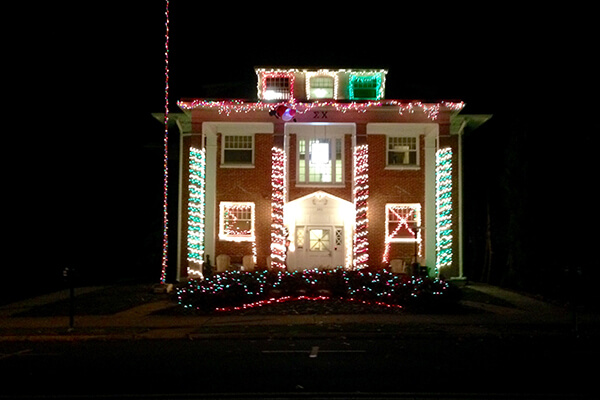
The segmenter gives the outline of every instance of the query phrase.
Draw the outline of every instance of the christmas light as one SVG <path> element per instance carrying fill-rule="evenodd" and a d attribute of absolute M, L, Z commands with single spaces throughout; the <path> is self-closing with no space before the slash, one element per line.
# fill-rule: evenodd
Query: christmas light
<path fill-rule="evenodd" d="M 385 88 L 384 90 L 385 72 L 383 71 L 378 73 L 366 72 L 351 72 L 348 86 L 349 92 L 349 96 L 351 100 L 358 100 L 363 99 L 378 100 L 384 97 Z"/>
<path fill-rule="evenodd" d="M 383 107 L 398 107 L 398 113 L 402 115 L 406 113 L 414 114 L 417 110 L 421 112 L 428 118 L 433 121 L 437 119 L 442 108 L 455 111 L 461 110 L 464 106 L 463 102 L 456 103 L 443 101 L 438 103 L 423 103 L 419 101 L 414 101 L 404 102 L 397 100 L 388 100 L 342 103 L 331 101 L 299 102 L 293 101 L 276 103 L 254 102 L 246 102 L 242 100 L 213 101 L 207 100 L 197 99 L 190 101 L 178 101 L 178 106 L 184 110 L 203 109 L 216 109 L 220 114 L 224 114 L 228 116 L 232 113 L 240 113 L 261 112 L 270 111 L 281 105 L 296 110 L 296 117 L 303 114 L 309 113 L 315 109 L 326 108 L 332 108 L 340 112 L 344 113 L 352 111 L 362 113 L 366 112 L 370 109 L 375 109 Z"/>
<path fill-rule="evenodd" d="M 169 174 L 168 165 L 168 132 L 169 110 L 169 0 L 166 0 L 165 13 L 165 24 L 166 28 L 165 41 L 165 104 L 163 150 L 163 233 L 162 256 L 162 267 L 160 281 L 162 284 L 166 283 L 166 273 L 168 262 L 168 178 Z"/>
<path fill-rule="evenodd" d="M 224 202 L 220 202 L 219 233 L 219 239 L 224 241 L 245 242 L 251 242 L 255 240 L 255 204 L 252 202 Z"/>
<path fill-rule="evenodd" d="M 204 260 L 205 211 L 205 180 L 206 174 L 205 149 L 190 148 L 189 155 L 189 175 L 188 198 L 188 224 L 187 245 L 188 251 L 187 260 L 193 265 L 188 270 L 188 276 L 196 278 L 202 278 L 202 267 Z"/>
<path fill-rule="evenodd" d="M 191 279 L 185 287 L 180 287 L 177 291 L 179 302 L 184 308 L 224 311 L 234 311 L 293 301 L 322 301 L 335 300 L 393 308 L 401 308 L 413 301 L 424 297 L 429 300 L 432 296 L 442 296 L 446 294 L 449 287 L 448 283 L 441 280 L 395 274 L 385 270 L 373 272 L 363 270 L 349 271 L 340 267 L 333 270 L 324 270 L 312 269 L 290 272 L 280 270 L 276 272 L 258 271 L 254 272 L 228 271 L 217 274 L 203 280 Z"/>
<path fill-rule="evenodd" d="M 417 255 L 421 256 L 422 246 L 422 241 L 420 228 L 421 224 L 421 205 L 417 203 L 415 204 L 386 204 L 386 230 L 385 249 L 382 261 L 386 265 L 389 261 L 389 254 L 391 247 L 391 243 L 418 243 Z M 391 221 L 390 214 L 394 216 L 397 224 L 392 232 L 389 231 Z M 397 235 L 403 228 L 413 237 L 398 237 Z M 418 228 L 414 230 L 411 228 Z"/>
<path fill-rule="evenodd" d="M 267 71 L 264 69 L 257 69 L 256 72 L 259 78 L 258 81 L 258 98 L 265 100 L 287 100 L 293 103 L 294 101 L 295 70 L 290 70 L 286 72 L 282 71 L 274 71 L 276 70 Z M 268 81 L 270 80 L 274 83 L 275 89 L 268 89 Z"/>
<path fill-rule="evenodd" d="M 452 233 L 452 148 L 447 148 L 441 149 L 436 152 L 436 269 L 438 273 L 440 268 L 451 265 L 453 256 L 452 249 L 453 240 Z"/>
<path fill-rule="evenodd" d="M 280 269 L 285 269 L 286 265 L 286 250 L 287 231 L 284 225 L 284 208 L 286 196 L 286 176 L 285 172 L 286 156 L 284 150 L 277 147 L 272 147 L 272 173 L 271 177 L 272 195 L 272 208 L 271 215 L 272 219 L 271 230 L 271 264 L 273 268 Z"/>
<path fill-rule="evenodd" d="M 355 173 L 354 182 L 355 227 L 354 232 L 354 240 L 353 261 L 355 269 L 360 269 L 368 266 L 369 256 L 369 244 L 367 236 L 368 232 L 368 218 L 367 218 L 369 190 L 368 181 L 368 145 L 361 145 L 354 148 L 354 169 Z"/>
<path fill-rule="evenodd" d="M 332 96 L 328 97 L 337 100 L 338 98 L 339 74 L 335 71 L 323 70 L 319 70 L 315 72 L 305 72 L 305 84 L 306 94 L 307 100 L 310 100 L 312 96 L 319 98 L 327 98 L 327 90 L 320 88 L 311 88 L 311 83 L 312 78 L 327 77 L 333 80 Z"/>

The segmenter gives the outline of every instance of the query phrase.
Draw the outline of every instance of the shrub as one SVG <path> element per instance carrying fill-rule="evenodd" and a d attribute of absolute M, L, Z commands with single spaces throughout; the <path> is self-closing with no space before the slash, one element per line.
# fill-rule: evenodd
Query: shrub
<path fill-rule="evenodd" d="M 187 286 L 178 290 L 179 303 L 185 307 L 207 311 L 217 308 L 237 307 L 262 300 L 286 297 L 318 297 L 326 293 L 329 297 L 390 304 L 419 309 L 442 309 L 454 304 L 458 299 L 456 292 L 449 284 L 442 280 L 393 274 L 388 271 L 347 271 L 339 268 L 332 270 L 308 270 L 292 272 L 223 272 L 204 280 L 191 280 Z"/>

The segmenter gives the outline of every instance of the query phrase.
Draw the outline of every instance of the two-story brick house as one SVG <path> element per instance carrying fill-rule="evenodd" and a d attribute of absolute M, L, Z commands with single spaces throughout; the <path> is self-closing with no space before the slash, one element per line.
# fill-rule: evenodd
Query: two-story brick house
<path fill-rule="evenodd" d="M 201 276 L 206 255 L 219 270 L 226 268 L 285 268 L 292 270 L 317 267 L 334 268 L 392 267 L 394 272 L 401 272 L 416 259 L 433 274 L 441 273 L 448 277 L 462 277 L 460 136 L 465 129 L 475 127 L 486 119 L 475 116 L 459 116 L 463 102 L 425 102 L 384 99 L 387 70 L 266 69 L 256 68 L 258 101 L 183 100 L 178 103 L 184 114 L 178 117 L 181 134 L 179 213 L 178 278 Z"/>

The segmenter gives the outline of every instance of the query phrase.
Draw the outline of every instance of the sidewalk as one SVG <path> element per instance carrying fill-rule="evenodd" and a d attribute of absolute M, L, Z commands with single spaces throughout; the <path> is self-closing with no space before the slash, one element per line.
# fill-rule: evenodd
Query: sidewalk
<path fill-rule="evenodd" d="M 172 316 L 152 315 L 153 312 L 173 306 L 173 302 L 166 299 L 149 303 L 110 315 L 75 316 L 75 325 L 73 331 L 68 331 L 69 317 L 19 317 L 11 316 L 25 309 L 63 298 L 64 294 L 58 293 L 0 307 L 0 341 L 65 341 L 90 340 L 175 339 L 248 338 L 315 336 L 335 336 L 370 335 L 374 336 L 433 335 L 483 336 L 490 335 L 571 335 L 574 327 L 573 314 L 567 310 L 530 297 L 489 285 L 471 284 L 468 288 L 505 300 L 515 307 L 506 307 L 474 301 L 463 301 L 469 312 L 457 314 L 417 314 L 323 315 L 241 315 Z M 588 335 L 597 336 L 600 332 L 600 321 L 597 315 L 587 314 L 578 316 L 580 331 Z M 89 288 L 85 290 L 78 289 L 78 294 L 100 289 Z"/>

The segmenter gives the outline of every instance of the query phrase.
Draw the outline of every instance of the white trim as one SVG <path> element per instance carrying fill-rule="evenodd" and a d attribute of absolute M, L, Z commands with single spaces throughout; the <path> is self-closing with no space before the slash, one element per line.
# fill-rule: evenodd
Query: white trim
<path fill-rule="evenodd" d="M 221 152 L 220 168 L 255 168 L 255 156 L 256 152 L 255 141 L 255 133 L 221 133 Z M 225 137 L 236 137 L 245 136 L 251 136 L 251 142 L 252 160 L 250 164 L 245 164 L 225 163 Z"/>

